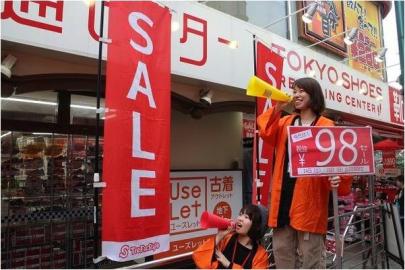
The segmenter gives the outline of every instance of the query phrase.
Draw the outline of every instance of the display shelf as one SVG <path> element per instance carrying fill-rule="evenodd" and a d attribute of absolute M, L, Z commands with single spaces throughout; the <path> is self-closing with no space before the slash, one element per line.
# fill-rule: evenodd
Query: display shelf
<path fill-rule="evenodd" d="M 94 139 L 84 136 L 56 134 L 42 136 L 16 132 L 12 132 L 2 144 L 1 180 L 2 190 L 2 232 L 1 237 L 2 257 L 1 266 L 5 268 L 78 268 L 91 265 L 93 254 L 93 196 L 92 177 L 95 163 L 94 150 Z"/>

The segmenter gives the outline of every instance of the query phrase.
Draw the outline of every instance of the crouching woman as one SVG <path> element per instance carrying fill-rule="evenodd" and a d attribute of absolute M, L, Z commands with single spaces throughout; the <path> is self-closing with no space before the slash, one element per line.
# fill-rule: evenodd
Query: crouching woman
<path fill-rule="evenodd" d="M 259 207 L 255 205 L 248 205 L 242 208 L 237 219 L 234 226 L 230 227 L 226 230 L 219 230 L 216 236 L 208 239 L 198 249 L 193 252 L 193 258 L 197 267 L 203 269 L 262 269 L 269 268 L 268 255 L 264 248 L 258 243 L 261 233 L 262 216 Z"/>

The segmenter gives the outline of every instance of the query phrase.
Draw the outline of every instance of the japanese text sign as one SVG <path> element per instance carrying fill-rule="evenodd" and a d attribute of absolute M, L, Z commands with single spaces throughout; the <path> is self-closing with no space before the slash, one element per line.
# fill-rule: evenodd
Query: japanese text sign
<path fill-rule="evenodd" d="M 109 37 L 113 41 L 108 47 L 106 86 L 106 112 L 104 130 L 104 145 L 103 178 L 108 186 L 103 190 L 102 213 L 102 255 L 114 261 L 127 261 L 156 254 L 169 249 L 169 217 L 170 127 L 170 18 L 169 10 L 151 2 L 110 2 L 109 14 L 111 19 L 109 26 Z"/>
<path fill-rule="evenodd" d="M 401 95 L 400 91 L 394 88 L 390 87 L 389 88 L 389 95 L 390 113 L 391 123 L 396 123 L 402 125 L 404 124 L 404 99 L 403 95 Z"/>
<path fill-rule="evenodd" d="M 217 229 L 212 228 L 206 229 L 202 229 L 200 225 L 201 214 L 205 211 L 212 213 L 225 218 L 234 219 L 239 215 L 239 211 L 242 206 L 242 171 L 180 171 L 170 173 L 170 205 L 171 209 L 170 214 L 170 250 L 166 252 L 154 256 L 155 259 L 171 256 L 195 250 L 202 242 L 205 238 L 216 234 Z"/>
<path fill-rule="evenodd" d="M 314 43 L 321 40 L 324 41 L 318 45 L 321 46 L 341 55 L 346 54 L 346 46 L 344 42 L 344 36 L 339 34 L 345 31 L 345 25 L 343 13 L 343 5 L 342 1 L 317 1 L 316 11 L 312 19 L 311 23 L 307 24 L 303 22 L 301 16 L 297 16 L 299 32 L 299 36 Z M 310 5 L 313 5 L 313 1 L 297 1 L 298 7 L 309 8 Z"/>
<path fill-rule="evenodd" d="M 290 126 L 288 129 L 288 141 L 290 165 L 289 169 L 291 177 L 323 176 L 344 175 L 361 175 L 374 174 L 375 171 L 372 139 L 370 127 L 312 127 Z"/>
<path fill-rule="evenodd" d="M 384 64 L 376 62 L 375 57 L 382 46 L 381 27 L 380 9 L 378 4 L 372 1 L 359 1 L 352 0 L 348 1 L 343 1 L 344 9 L 344 20 L 346 29 L 358 28 L 358 32 L 357 37 L 352 45 L 348 47 L 348 60 L 351 67 L 377 79 L 380 79 L 384 72 L 383 65 Z"/>
<path fill-rule="evenodd" d="M 382 166 L 378 166 L 379 164 L 377 166 L 377 171 L 378 171 L 377 175 L 381 176 L 390 177 L 388 176 L 395 177 L 399 175 L 400 175 L 400 170 L 397 166 L 396 161 L 396 152 L 392 150 L 388 151 L 382 151 Z"/>

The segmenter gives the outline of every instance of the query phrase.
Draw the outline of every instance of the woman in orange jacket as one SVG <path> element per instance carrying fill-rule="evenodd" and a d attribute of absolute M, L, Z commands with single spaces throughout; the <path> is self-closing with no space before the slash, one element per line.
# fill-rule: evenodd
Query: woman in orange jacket
<path fill-rule="evenodd" d="M 281 117 L 281 110 L 287 106 L 288 102 L 279 102 L 257 118 L 259 133 L 265 142 L 275 147 L 275 157 L 274 169 L 271 184 L 271 198 L 268 225 L 273 228 L 273 246 L 276 268 L 298 268 L 297 248 L 301 254 L 302 268 L 324 268 L 322 254 L 327 226 L 328 203 L 330 187 L 338 187 L 338 195 L 344 195 L 350 193 L 351 178 L 345 177 L 305 177 L 291 178 L 288 171 L 289 165 L 289 160 L 287 152 L 287 127 L 291 125 L 296 126 L 333 126 L 334 122 L 320 115 L 325 110 L 325 103 L 321 86 L 314 78 L 302 78 L 295 81 L 293 88 L 293 97 L 292 104 L 295 110 L 294 114 Z"/>
<path fill-rule="evenodd" d="M 217 235 L 208 239 L 198 249 L 193 252 L 193 258 L 197 267 L 201 269 L 221 269 L 225 268 L 232 269 L 260 269 L 269 268 L 268 255 L 264 248 L 257 242 L 261 236 L 261 213 L 257 205 L 249 205 L 242 208 L 234 226 L 227 229 L 218 231 Z"/>

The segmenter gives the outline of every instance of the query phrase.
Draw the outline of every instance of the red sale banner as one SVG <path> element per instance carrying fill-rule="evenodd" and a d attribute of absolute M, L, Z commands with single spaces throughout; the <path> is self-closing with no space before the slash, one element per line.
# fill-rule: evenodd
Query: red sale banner
<path fill-rule="evenodd" d="M 382 151 L 382 160 L 384 169 L 395 168 L 396 168 L 396 158 L 395 151 Z"/>
<path fill-rule="evenodd" d="M 242 138 L 244 139 L 249 138 L 253 138 L 255 133 L 255 115 L 251 114 L 248 114 L 244 113 L 243 115 L 242 124 L 243 122 L 242 129 Z"/>
<path fill-rule="evenodd" d="M 396 155 L 395 151 L 382 151 L 382 164 L 383 166 L 379 168 L 378 175 L 380 176 L 391 177 L 395 177 L 399 175 L 400 175 L 400 170 L 401 169 L 397 168 L 396 161 Z"/>
<path fill-rule="evenodd" d="M 404 99 L 403 95 L 401 95 L 399 90 L 389 87 L 389 94 L 390 114 L 390 118 L 392 123 L 400 124 L 403 125 L 404 123 Z"/>
<path fill-rule="evenodd" d="M 290 126 L 288 129 L 288 142 L 290 162 L 289 167 L 290 177 L 323 176 L 346 175 L 366 175 L 375 173 L 372 136 L 370 127 L 314 127 Z"/>
<path fill-rule="evenodd" d="M 268 204 L 270 181 L 272 171 L 273 159 L 273 154 L 274 148 L 264 142 L 260 136 L 258 142 L 255 140 L 254 150 L 258 149 L 259 154 L 254 153 L 253 167 L 254 175 L 254 179 L 260 179 L 261 193 L 260 203 L 267 206 Z M 258 41 L 257 46 L 257 76 L 261 79 L 278 88 L 281 88 L 283 65 L 284 58 L 274 52 Z M 257 116 L 269 109 L 272 105 L 270 99 L 261 98 L 257 98 Z M 256 204 L 258 203 L 257 190 L 257 182 L 253 180 L 252 197 L 252 201 Z M 257 167 L 258 169 L 259 177 L 256 176 L 257 172 Z M 259 147 L 255 146 L 257 142 Z"/>
<path fill-rule="evenodd" d="M 169 249 L 169 238 L 170 202 L 169 198 L 170 116 L 170 56 L 171 16 L 168 10 L 152 2 L 119 2 L 111 1 L 109 5 L 109 37 L 113 41 L 108 46 L 106 93 L 106 113 L 104 129 L 104 153 L 103 178 L 108 186 L 103 190 L 102 211 L 102 255 L 114 261 L 126 261 L 160 253 Z"/>

